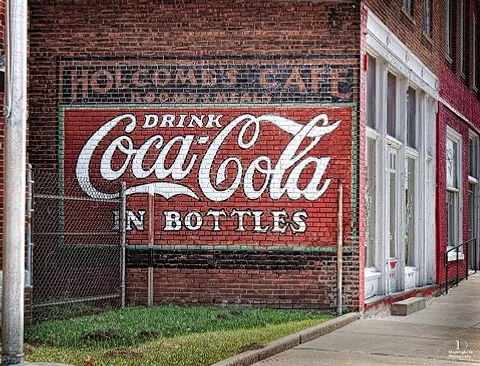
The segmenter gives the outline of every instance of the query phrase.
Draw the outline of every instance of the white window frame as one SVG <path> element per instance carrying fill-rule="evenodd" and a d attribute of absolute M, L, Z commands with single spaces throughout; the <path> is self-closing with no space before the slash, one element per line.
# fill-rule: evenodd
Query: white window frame
<path fill-rule="evenodd" d="M 377 109 L 378 107 L 379 85 L 379 67 L 378 63 L 379 61 L 376 56 L 368 52 L 367 57 L 367 61 L 368 65 L 366 82 L 368 85 L 368 72 L 372 70 L 370 70 L 369 60 L 374 58 L 375 62 L 375 69 L 374 73 L 375 85 L 374 96 L 375 100 L 374 102 L 375 106 L 373 109 L 373 121 L 372 119 L 373 126 L 369 127 L 369 121 L 367 120 L 366 126 L 374 131 L 378 125 L 377 119 L 378 121 L 378 113 Z M 366 108 L 368 108 L 369 99 L 368 96 L 368 90 L 365 95 L 366 97 Z M 365 114 L 367 119 L 370 117 L 368 113 Z M 368 109 L 365 111 L 368 112 Z"/>
<path fill-rule="evenodd" d="M 379 146 L 380 134 L 375 130 L 367 126 L 366 138 L 365 151 L 365 159 L 368 159 L 367 150 L 368 152 L 368 139 L 374 140 L 375 146 L 375 169 L 374 184 L 376 188 L 375 191 L 375 201 L 377 205 L 380 198 L 378 193 L 379 179 L 378 169 L 379 167 Z M 373 212 L 375 222 L 373 235 L 375 237 L 373 245 L 375 254 L 373 260 L 373 265 L 366 266 L 366 269 L 368 269 L 372 272 L 378 271 L 377 267 L 378 267 L 377 249 L 379 244 L 378 228 L 379 222 L 377 208 Z M 369 243 L 365 242 L 366 251 Z M 365 254 L 367 260 L 367 251 Z M 366 231 L 370 229 L 366 227 Z"/>
<path fill-rule="evenodd" d="M 377 71 L 376 76 L 377 103 L 376 114 L 376 130 L 365 127 L 363 139 L 376 134 L 378 143 L 376 144 L 378 161 L 375 166 L 379 174 L 377 178 L 376 197 L 377 230 L 376 235 L 377 242 L 376 267 L 379 272 L 372 272 L 370 267 L 365 269 L 365 296 L 372 296 L 371 290 L 375 285 L 379 288 L 375 295 L 381 295 L 406 288 L 407 272 L 405 265 L 405 256 L 403 236 L 405 232 L 405 165 L 407 155 L 418 156 L 416 183 L 419 187 L 416 191 L 418 206 L 415 231 L 418 239 L 418 247 L 415 253 L 416 268 L 410 267 L 415 277 L 415 286 L 420 286 L 435 282 L 435 217 L 430 213 L 435 211 L 436 169 L 436 145 L 435 138 L 438 91 L 438 77 L 410 51 L 381 20 L 369 11 L 367 23 L 367 52 L 376 58 Z M 393 148 L 397 148 L 398 200 L 398 245 L 399 255 L 396 266 L 389 260 L 388 213 L 387 191 L 389 187 L 387 180 L 388 151 Z M 406 99 L 408 84 L 417 90 L 417 151 L 408 148 L 406 138 Z M 387 136 L 387 115 L 385 106 L 387 102 L 387 81 L 388 71 L 397 77 L 397 103 L 395 136 Z M 396 277 L 395 284 L 390 280 L 390 276 Z M 421 97 L 423 102 L 418 102 Z"/>
<path fill-rule="evenodd" d="M 463 240 L 463 225 L 462 214 L 463 210 L 462 179 L 462 137 L 463 136 L 447 125 L 447 134 L 445 142 L 446 146 L 449 140 L 457 144 L 456 169 L 458 187 L 450 186 L 448 184 L 448 168 L 447 166 L 446 187 L 446 191 L 449 192 L 455 193 L 458 201 L 453 226 L 457 228 L 455 237 L 457 242 L 456 245 L 460 244 Z M 451 251 L 448 255 L 448 261 L 453 261 L 457 259 L 456 251 Z M 447 249 L 453 248 L 453 246 L 449 246 L 448 239 L 448 222 L 447 225 Z M 462 261 L 464 257 L 463 253 L 460 253 L 458 258 Z M 448 212 L 448 196 L 446 196 L 447 210 Z M 447 153 L 447 149 L 445 158 L 448 159 Z"/>
<path fill-rule="evenodd" d="M 386 85 L 385 94 L 387 108 L 385 108 L 386 114 L 384 122 L 387 133 L 388 138 L 392 144 L 396 145 L 400 145 L 403 143 L 398 139 L 400 126 L 399 115 L 401 109 L 400 96 L 400 76 L 398 72 L 394 69 L 389 66 L 386 71 L 385 81 Z M 390 135 L 388 132 L 388 104 L 389 106 L 388 99 L 388 74 L 392 74 L 395 78 L 395 100 L 394 129 L 394 135 Z"/>
<path fill-rule="evenodd" d="M 480 148 L 480 140 L 477 134 L 470 130 L 469 135 L 469 161 L 468 182 L 469 186 L 468 190 L 469 194 L 468 199 L 468 220 L 469 240 L 474 238 L 478 239 L 475 245 L 478 247 L 479 234 L 480 230 L 479 219 L 480 215 L 478 198 L 480 189 L 479 188 L 480 163 L 479 158 Z M 477 264 L 480 253 L 477 252 L 477 258 L 474 258 L 475 252 L 472 247 L 469 247 L 469 256 L 468 260 L 470 265 L 472 259 Z M 476 158 L 474 162 L 474 172 L 470 171 L 471 163 L 471 159 L 472 155 L 470 149 L 470 143 L 473 143 L 473 154 Z M 473 196 L 473 218 L 470 216 L 472 213 L 470 205 L 470 191 Z M 470 221 L 473 220 L 473 232 L 470 232 Z M 470 190 L 470 186 L 473 186 L 473 191 Z M 475 175 L 471 175 L 472 172 Z"/>
<path fill-rule="evenodd" d="M 409 129 L 408 119 L 409 117 L 409 108 L 408 104 L 409 102 L 407 99 L 407 110 L 406 108 L 407 120 L 405 126 L 406 133 L 405 138 L 405 142 L 406 146 L 412 150 L 417 151 L 419 146 L 419 141 L 420 139 L 418 135 L 422 133 L 419 130 L 419 121 L 421 114 L 421 106 L 419 102 L 420 100 L 419 96 L 420 92 L 418 88 L 411 84 L 407 84 L 407 94 L 409 89 L 413 90 L 415 94 L 415 119 L 414 123 L 415 137 L 415 146 L 410 146 L 409 144 L 408 137 L 410 132 Z"/>

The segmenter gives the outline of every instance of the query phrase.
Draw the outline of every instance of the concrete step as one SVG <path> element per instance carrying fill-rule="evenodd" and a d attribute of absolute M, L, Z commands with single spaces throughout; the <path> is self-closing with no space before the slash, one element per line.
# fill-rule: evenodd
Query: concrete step
<path fill-rule="evenodd" d="M 414 312 L 424 309 L 426 306 L 426 298 L 422 297 L 412 297 L 407 299 L 400 301 L 391 304 L 391 315 L 400 316 L 405 316 Z"/>

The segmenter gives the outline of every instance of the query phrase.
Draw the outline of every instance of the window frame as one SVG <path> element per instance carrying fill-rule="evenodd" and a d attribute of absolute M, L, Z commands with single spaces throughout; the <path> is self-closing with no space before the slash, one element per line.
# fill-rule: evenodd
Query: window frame
<path fill-rule="evenodd" d="M 400 82 L 398 73 L 393 69 L 388 67 L 386 77 L 386 91 L 387 103 L 385 124 L 386 128 L 386 133 L 389 139 L 396 141 L 398 141 L 399 125 L 399 120 L 398 116 L 400 108 L 399 107 L 399 90 Z M 389 107 L 391 107 L 391 103 L 390 103 L 388 98 L 389 92 L 389 82 L 388 84 L 389 75 L 392 75 L 395 79 L 394 92 L 395 94 L 393 99 L 395 103 L 394 106 L 395 108 L 393 112 L 394 134 L 389 134 Z"/>
<path fill-rule="evenodd" d="M 464 0 L 460 0 L 459 5 L 460 3 L 460 9 L 459 13 L 460 19 L 459 35 L 460 59 L 460 70 L 461 76 L 465 77 L 465 58 L 466 60 L 465 53 L 465 4 Z"/>
<path fill-rule="evenodd" d="M 447 57 L 451 60 L 452 54 L 452 44 L 451 29 L 452 31 L 451 22 L 451 7 L 452 5 L 451 0 L 445 0 L 445 52 Z"/>
<path fill-rule="evenodd" d="M 445 143 L 446 184 L 447 226 L 446 224 L 447 230 L 446 245 L 447 249 L 453 248 L 454 246 L 458 245 L 463 238 L 463 221 L 461 216 L 463 211 L 462 186 L 462 135 L 447 125 L 447 134 Z M 449 140 L 456 144 L 456 180 L 453 185 L 449 185 L 448 172 L 448 142 Z M 449 210 L 451 206 L 449 203 L 449 196 L 456 200 L 453 203 L 455 211 L 453 213 L 454 221 L 452 225 L 453 228 L 457 228 L 454 233 L 454 237 L 450 239 L 450 225 L 447 218 L 451 217 Z M 456 260 L 456 252 L 449 252 L 448 261 Z M 463 254 L 458 258 L 463 260 Z M 456 245 L 449 245 L 452 243 L 456 242 Z M 455 182 L 458 186 L 455 187 Z"/>
<path fill-rule="evenodd" d="M 472 23 L 472 86 L 475 91 L 477 91 L 477 58 L 477 38 L 478 40 L 477 33 L 477 20 L 475 12 L 473 12 Z"/>
<path fill-rule="evenodd" d="M 366 222 L 365 249 L 365 267 L 375 271 L 377 271 L 377 265 L 378 261 L 377 257 L 378 239 L 379 241 L 378 232 L 378 214 L 376 206 L 372 211 L 373 225 L 369 226 L 370 222 Z M 368 179 L 368 174 L 369 164 L 368 160 L 369 140 L 373 142 L 374 165 L 373 170 L 374 175 L 373 178 L 373 184 L 376 190 L 373 192 L 374 198 L 374 204 L 378 205 L 380 199 L 378 190 L 379 168 L 379 146 L 380 134 L 375 130 L 367 126 L 365 149 L 365 156 L 366 176 Z M 374 233 L 370 233 L 370 229 L 373 226 Z M 369 182 L 367 182 L 365 189 L 367 190 Z M 370 235 L 373 235 L 373 240 L 370 240 Z M 367 218 L 367 211 L 364 216 Z M 365 199 L 367 202 L 367 193 Z M 371 244 L 373 248 L 370 247 Z"/>
<path fill-rule="evenodd" d="M 474 133 L 470 130 L 469 137 L 469 160 L 468 179 L 474 183 L 478 183 L 479 175 L 479 170 L 478 165 L 479 161 L 478 157 L 479 147 L 479 136 Z M 472 165 L 472 163 L 471 158 L 472 160 L 472 154 L 475 158 Z M 473 155 L 471 150 L 473 146 L 474 151 Z M 474 169 L 473 171 L 470 169 Z M 477 153 L 474 152 L 476 151 Z"/>
<path fill-rule="evenodd" d="M 431 38 L 432 34 L 432 4 L 431 0 L 423 0 L 423 34 Z"/>
<path fill-rule="evenodd" d="M 406 114 L 407 112 L 406 131 L 405 142 L 406 146 L 414 150 L 418 150 L 419 140 L 418 136 L 419 130 L 419 125 L 418 121 L 421 114 L 421 106 L 419 102 L 420 101 L 419 94 L 421 94 L 418 89 L 414 86 L 408 83 L 407 88 L 407 107 Z M 410 97 L 410 90 L 413 91 L 414 99 L 414 103 L 415 108 L 413 116 L 414 120 L 413 122 L 414 134 L 413 138 L 414 142 L 413 146 L 410 145 L 411 127 L 409 118 L 411 117 L 410 110 L 412 104 L 409 99 Z"/>
<path fill-rule="evenodd" d="M 377 116 L 378 94 L 378 70 L 379 70 L 377 57 L 376 57 L 370 53 L 367 53 L 367 67 L 366 90 L 365 98 L 366 106 L 366 112 L 365 114 L 367 119 L 366 124 L 370 129 L 376 129 L 378 124 L 377 121 Z M 369 93 L 369 71 L 371 72 L 370 60 L 374 60 L 374 66 L 375 68 L 373 74 L 373 84 L 374 88 L 373 95 L 373 110 L 370 110 L 369 105 L 370 100 Z M 369 118 L 372 117 L 372 120 Z"/>
<path fill-rule="evenodd" d="M 414 13 L 414 0 L 403 0 L 402 10 L 408 15 L 408 16 L 413 17 Z"/>
<path fill-rule="evenodd" d="M 478 157 L 480 142 L 479 136 L 471 130 L 469 132 L 469 143 L 468 156 L 469 160 L 468 173 L 468 189 L 467 194 L 468 198 L 468 239 L 478 238 L 479 230 L 479 224 L 478 220 L 479 214 L 479 204 L 477 199 L 479 192 L 479 161 Z M 469 253 L 469 262 L 474 263 L 472 262 L 478 261 L 478 252 L 476 259 L 473 253 Z M 475 157 L 474 161 L 471 160 L 472 155 Z M 473 146 L 473 154 L 472 151 L 472 144 Z M 472 169 L 472 164 L 473 166 L 473 172 Z"/>

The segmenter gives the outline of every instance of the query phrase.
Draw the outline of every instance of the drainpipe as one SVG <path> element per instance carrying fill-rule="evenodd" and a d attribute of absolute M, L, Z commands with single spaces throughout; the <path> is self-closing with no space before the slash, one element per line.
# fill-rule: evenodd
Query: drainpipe
<path fill-rule="evenodd" d="M 126 266 L 126 205 L 126 183 L 122 181 L 120 191 L 121 201 L 120 199 L 119 227 L 121 234 L 121 307 L 124 308 L 125 306 L 125 296 Z"/>
<path fill-rule="evenodd" d="M 148 245 L 149 249 L 148 254 L 149 254 L 148 277 L 147 281 L 148 285 L 147 294 L 147 303 L 148 307 L 153 307 L 153 302 L 154 283 L 153 272 L 153 256 L 154 234 L 154 225 L 155 221 L 154 210 L 155 212 L 154 203 L 154 197 L 155 199 L 154 193 L 152 188 L 149 193 L 148 199 L 149 219 L 149 234 Z"/>
<path fill-rule="evenodd" d="M 339 178 L 338 183 L 338 201 L 337 224 L 337 312 L 337 316 L 341 316 L 343 312 L 342 295 L 342 283 L 343 251 L 342 253 L 343 245 L 343 187 L 342 182 Z"/>
<path fill-rule="evenodd" d="M 24 295 L 25 279 L 25 235 L 26 219 L 25 215 L 26 199 L 26 132 L 27 110 L 27 0 L 6 0 L 6 25 L 5 29 L 6 49 L 6 74 L 4 117 L 4 209 L 3 235 L 4 239 L 3 256 L 3 283 L 2 360 L 4 365 L 16 364 L 23 362 Z"/>

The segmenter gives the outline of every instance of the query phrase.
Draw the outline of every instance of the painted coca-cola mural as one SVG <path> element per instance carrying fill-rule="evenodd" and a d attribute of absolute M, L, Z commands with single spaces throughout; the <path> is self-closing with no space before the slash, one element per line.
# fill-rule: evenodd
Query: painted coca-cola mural
<path fill-rule="evenodd" d="M 127 228 L 131 234 L 131 240 L 140 244 L 147 236 L 147 221 L 151 220 L 147 196 L 153 194 L 155 203 L 155 243 L 210 244 L 234 241 L 248 243 L 277 244 L 286 240 L 311 245 L 332 240 L 331 234 L 336 226 L 335 210 L 321 209 L 319 203 L 324 199 L 326 204 L 335 202 L 336 192 L 334 188 L 351 159 L 351 152 L 341 141 L 350 138 L 352 108 L 327 107 L 200 108 L 184 107 L 183 108 L 69 109 L 64 110 L 65 158 L 64 175 L 76 177 L 81 188 L 88 194 L 97 198 L 110 199 L 119 197 L 118 184 L 113 184 L 110 191 L 103 182 L 126 182 L 128 219 Z M 94 186 L 97 181 L 102 181 L 101 189 Z M 183 232 L 182 239 L 171 234 Z M 114 213 L 114 221 L 118 221 L 118 213 Z"/>
<path fill-rule="evenodd" d="M 340 179 L 344 185 L 344 218 L 346 235 L 351 235 L 351 182 L 353 158 L 352 131 L 355 114 L 352 85 L 352 71 L 348 65 L 333 66 L 326 60 L 305 63 L 293 61 L 278 65 L 271 62 L 250 61 L 251 65 L 231 63 L 210 63 L 200 67 L 177 64 L 129 65 L 124 67 L 83 65 L 83 69 L 69 62 L 61 65 L 63 81 L 61 116 L 63 136 L 60 146 L 62 173 L 65 177 L 75 178 L 85 194 L 104 199 L 119 198 L 119 182 L 126 182 L 128 244 L 182 245 L 327 246 L 335 242 L 337 222 L 337 187 Z M 112 226 L 118 227 L 119 213 L 112 212 Z M 286 103 L 291 98 L 296 103 Z"/>

